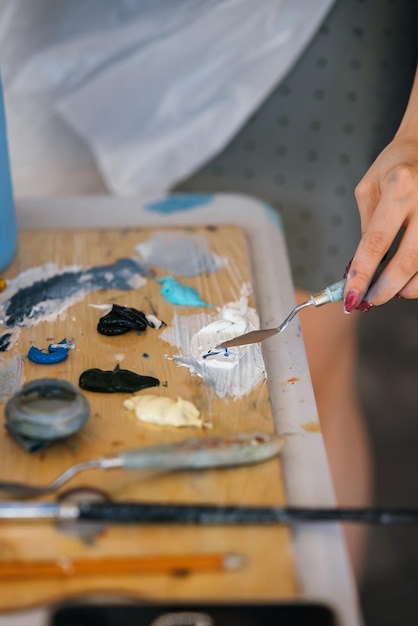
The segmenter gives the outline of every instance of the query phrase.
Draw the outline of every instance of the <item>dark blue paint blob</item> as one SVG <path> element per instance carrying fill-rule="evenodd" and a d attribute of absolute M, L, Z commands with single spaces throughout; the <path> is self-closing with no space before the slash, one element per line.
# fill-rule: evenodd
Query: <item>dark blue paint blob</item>
<path fill-rule="evenodd" d="M 185 210 L 191 210 L 197 207 L 205 205 L 212 201 L 213 197 L 213 194 L 188 194 L 184 195 L 178 194 L 150 203 L 145 206 L 146 210 L 166 214 L 173 213 Z"/>
<path fill-rule="evenodd" d="M 10 342 L 12 337 L 12 333 L 6 333 L 0 336 L 0 352 L 5 351 L 7 351 L 10 345 Z"/>
<path fill-rule="evenodd" d="M 223 356 L 228 357 L 231 355 L 229 348 L 222 348 L 220 349 L 209 349 L 206 353 L 202 355 L 202 358 L 205 359 L 211 356 L 216 355 L 223 353 Z"/>
<path fill-rule="evenodd" d="M 93 368 L 85 371 L 80 375 L 79 382 L 80 387 L 86 390 L 95 392 L 110 393 L 125 392 L 132 393 L 150 387 L 159 386 L 160 382 L 157 378 L 137 374 L 129 370 L 121 369 L 118 364 L 113 371 L 102 370 L 98 368 Z"/>
<path fill-rule="evenodd" d="M 68 343 L 66 339 L 64 339 L 57 344 L 49 344 L 47 353 L 44 351 L 32 346 L 28 352 L 28 357 L 32 362 L 40 364 L 52 364 L 60 362 L 64 360 L 68 357 L 68 350 L 74 347 L 73 345 Z"/>
<path fill-rule="evenodd" d="M 7 327 L 23 325 L 25 319 L 29 316 L 33 319 L 42 316 L 42 310 L 37 313 L 36 308 L 39 304 L 54 300 L 59 301 L 77 296 L 80 292 L 87 293 L 103 289 L 130 290 L 134 288 L 132 282 L 136 276 L 149 274 L 149 270 L 146 265 L 134 259 L 128 258 L 122 258 L 112 264 L 73 271 L 68 270 L 45 279 L 37 281 L 28 286 L 21 289 L 9 299 L 5 310 Z"/>

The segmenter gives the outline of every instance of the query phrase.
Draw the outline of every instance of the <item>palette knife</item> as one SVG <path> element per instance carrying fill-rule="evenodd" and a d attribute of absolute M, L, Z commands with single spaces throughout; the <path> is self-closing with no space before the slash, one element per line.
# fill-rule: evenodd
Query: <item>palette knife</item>
<path fill-rule="evenodd" d="M 344 287 L 347 279 L 345 278 L 310 296 L 309 300 L 296 306 L 278 327 L 266 329 L 251 331 L 221 343 L 216 346 L 210 352 L 229 348 L 239 346 L 260 342 L 276 334 L 280 334 L 288 325 L 300 310 L 309 306 L 319 307 L 331 303 L 343 300 Z"/>

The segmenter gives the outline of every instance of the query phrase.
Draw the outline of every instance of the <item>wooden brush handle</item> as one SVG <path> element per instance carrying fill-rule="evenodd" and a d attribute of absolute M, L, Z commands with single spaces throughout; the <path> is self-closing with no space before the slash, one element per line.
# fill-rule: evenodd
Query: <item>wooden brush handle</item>
<path fill-rule="evenodd" d="M 76 576 L 137 575 L 141 574 L 195 571 L 217 571 L 241 568 L 244 563 L 244 557 L 230 553 L 201 553 L 199 554 L 154 555 L 131 558 L 127 557 L 111 557 L 83 559 L 60 558 L 53 560 L 8 561 L 0 563 L 0 580 L 9 580 L 13 578 L 66 578 Z"/>

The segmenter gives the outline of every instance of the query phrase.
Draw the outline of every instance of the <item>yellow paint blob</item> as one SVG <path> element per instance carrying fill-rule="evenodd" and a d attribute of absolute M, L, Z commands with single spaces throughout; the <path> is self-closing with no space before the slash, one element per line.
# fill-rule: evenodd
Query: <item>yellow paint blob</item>
<path fill-rule="evenodd" d="M 128 409 L 134 411 L 137 418 L 142 421 L 159 425 L 179 427 L 191 426 L 204 427 L 203 421 L 200 416 L 200 411 L 194 404 L 179 397 L 175 400 L 169 397 L 164 397 L 151 394 L 135 395 L 124 401 L 123 406 Z"/>
<path fill-rule="evenodd" d="M 321 432 L 321 428 L 319 422 L 315 421 L 312 421 L 302 424 L 302 428 L 308 432 L 316 433 L 317 432 Z"/>

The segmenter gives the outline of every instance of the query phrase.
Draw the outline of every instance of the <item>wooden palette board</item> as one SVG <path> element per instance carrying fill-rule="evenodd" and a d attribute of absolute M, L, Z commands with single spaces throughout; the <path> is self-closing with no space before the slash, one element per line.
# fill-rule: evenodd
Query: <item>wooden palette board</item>
<path fill-rule="evenodd" d="M 143 391 L 192 400 L 214 427 L 210 429 L 161 427 L 143 423 L 121 405 L 129 394 L 107 394 L 84 392 L 91 405 L 91 417 L 80 431 L 36 454 L 28 454 L 4 429 L 0 434 L 0 480 L 17 480 L 40 484 L 47 483 L 72 464 L 124 449 L 178 441 L 186 438 L 254 430 L 273 432 L 274 427 L 267 380 L 242 398 L 220 398 L 198 377 L 171 359 L 179 350 L 160 338 L 161 330 L 149 329 L 142 334 L 130 333 L 117 337 L 102 337 L 95 328 L 103 312 L 91 305 L 116 303 L 155 314 L 169 326 L 175 314 L 196 314 L 196 307 L 177 307 L 164 299 L 156 280 L 148 280 L 144 286 L 130 291 L 103 290 L 91 293 L 70 307 L 60 318 L 22 329 L 17 343 L 8 351 L 1 354 L 1 359 L 9 359 L 18 354 L 24 355 L 24 381 L 46 377 L 65 379 L 77 386 L 80 373 L 92 366 L 111 371 L 120 359 L 121 367 L 158 378 L 167 385 Z M 91 593 L 106 592 L 141 599 L 226 601 L 294 599 L 298 594 L 290 531 L 285 527 L 257 527 L 108 526 L 98 537 L 88 541 L 64 532 L 51 523 L 6 523 L 1 524 L 0 543 L 0 561 L 54 559 L 58 557 L 99 559 L 106 556 L 123 556 L 218 552 L 237 552 L 248 558 L 244 569 L 226 572 L 194 573 L 181 577 L 168 574 L 72 577 L 67 580 L 36 579 L 1 582 L 0 611 L 8 611 Z M 80 474 L 61 490 L 89 486 L 103 490 L 114 500 L 229 504 L 280 505 L 286 501 L 279 458 L 258 465 L 231 469 L 175 472 L 163 474 L 149 471 L 95 470 Z M 26 270 L 52 261 L 62 267 L 76 264 L 88 267 L 111 263 L 122 257 L 134 256 L 135 246 L 148 240 L 158 229 L 21 231 L 17 256 L 3 276 L 7 280 Z M 212 252 L 228 259 L 228 263 L 216 271 L 181 279 L 182 283 L 195 287 L 203 299 L 217 307 L 239 299 L 242 284 L 252 282 L 250 259 L 244 232 L 239 227 L 222 225 L 215 227 L 192 227 L 186 231 L 204 235 Z M 53 366 L 31 363 L 25 356 L 31 345 L 42 348 L 65 337 L 76 345 L 66 360 Z M 166 268 L 154 266 L 156 278 L 168 275 Z M 250 295 L 249 304 L 257 309 L 254 296 Z"/>

